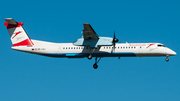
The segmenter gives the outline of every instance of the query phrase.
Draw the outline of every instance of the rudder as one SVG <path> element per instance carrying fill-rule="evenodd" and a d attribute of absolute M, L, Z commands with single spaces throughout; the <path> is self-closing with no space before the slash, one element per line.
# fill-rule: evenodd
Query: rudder
<path fill-rule="evenodd" d="M 17 22 L 11 18 L 6 18 L 5 21 L 7 21 L 3 24 L 7 27 L 8 32 L 10 36 L 10 38 L 14 47 L 17 46 L 25 46 L 34 45 L 33 43 L 26 33 L 22 26 L 24 24 L 21 22 Z"/>

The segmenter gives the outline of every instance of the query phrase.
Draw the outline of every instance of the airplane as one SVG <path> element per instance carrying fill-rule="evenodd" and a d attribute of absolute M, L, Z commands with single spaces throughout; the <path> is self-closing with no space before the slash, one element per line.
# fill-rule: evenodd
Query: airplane
<path fill-rule="evenodd" d="M 95 57 L 95 62 L 93 66 L 94 70 L 98 68 L 98 65 L 97 65 L 101 58 L 106 57 L 118 57 L 120 60 L 120 57 L 153 57 L 166 56 L 166 60 L 168 63 L 169 59 L 169 56 L 173 56 L 177 54 L 175 52 L 169 48 L 164 45 L 160 43 L 116 43 L 119 41 L 116 37 L 115 34 L 115 30 L 113 38 L 107 37 L 99 37 L 98 35 L 91 26 L 90 24 L 86 23 L 83 24 L 84 28 L 82 32 L 84 37 L 77 39 L 77 41 L 73 43 L 57 43 L 42 41 L 30 39 L 26 32 L 25 31 L 22 26 L 25 24 L 21 22 L 17 22 L 11 18 L 5 18 L 5 20 L 4 24 L 6 27 L 10 36 L 11 42 L 12 40 L 13 47 L 10 47 L 14 50 L 45 56 L 63 58 L 82 58 L 87 57 L 89 60 Z"/>

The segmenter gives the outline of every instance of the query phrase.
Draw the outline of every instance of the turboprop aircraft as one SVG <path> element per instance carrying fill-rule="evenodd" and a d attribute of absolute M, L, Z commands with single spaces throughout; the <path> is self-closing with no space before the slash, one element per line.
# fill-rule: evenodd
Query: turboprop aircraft
<path fill-rule="evenodd" d="M 95 70 L 96 69 L 98 68 L 97 62 L 98 63 L 102 57 L 119 57 L 117 58 L 124 57 L 143 57 L 166 56 L 166 61 L 169 61 L 169 56 L 177 55 L 176 54 L 176 52 L 175 52 L 164 45 L 160 43 L 116 43 L 119 41 L 116 37 L 114 31 L 114 36 L 113 38 L 107 37 L 99 37 L 98 35 L 93 29 L 90 24 L 86 23 L 83 24 L 84 27 L 83 32 L 83 37 L 77 40 L 76 42 L 72 43 L 55 43 L 36 40 L 31 40 L 25 31 L 22 26 L 24 24 L 21 22 L 17 22 L 11 18 L 6 18 L 5 21 L 6 21 L 4 24 L 7 28 L 11 40 L 13 45 L 12 49 L 19 51 L 26 52 L 34 54 L 42 55 L 51 57 L 68 58 L 82 58 L 87 57 L 88 59 L 92 59 L 92 57 L 95 57 L 95 62 L 93 66 Z"/>

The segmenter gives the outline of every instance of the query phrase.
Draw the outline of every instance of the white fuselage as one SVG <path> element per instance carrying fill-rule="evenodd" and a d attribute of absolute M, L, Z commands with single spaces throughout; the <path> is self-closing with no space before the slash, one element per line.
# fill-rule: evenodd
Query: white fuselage
<path fill-rule="evenodd" d="M 107 37 L 99 37 L 90 24 L 86 23 L 83 24 L 84 27 L 83 32 L 83 37 L 78 39 L 76 42 L 72 43 L 56 43 L 41 41 L 35 40 L 31 40 L 21 25 L 25 24 L 21 22 L 17 22 L 11 18 L 6 18 L 5 21 L 6 21 L 4 24 L 6 27 L 10 36 L 13 45 L 12 49 L 16 50 L 30 53 L 35 54 L 53 57 L 66 58 L 64 57 L 71 58 L 82 58 L 87 57 L 88 59 L 92 59 L 92 57 L 96 57 L 95 62 L 93 66 L 96 70 L 98 67 L 97 63 L 99 62 L 102 57 L 145 57 L 154 56 L 166 56 L 166 61 L 169 61 L 169 56 L 172 56 L 177 54 L 172 50 L 164 46 L 163 44 L 159 43 L 116 43 L 120 40 L 116 39 L 115 32 L 113 38 Z"/>
<path fill-rule="evenodd" d="M 113 46 L 100 46 L 96 48 L 91 48 L 87 46 L 76 46 L 72 44 L 74 43 L 56 43 L 41 41 L 33 40 L 31 41 L 35 44 L 31 46 L 20 46 L 12 47 L 12 49 L 25 52 L 36 54 L 53 57 L 59 57 L 78 58 L 82 58 L 87 57 L 90 53 L 92 56 L 93 57 L 140 57 L 157 56 L 169 56 L 176 55 L 176 53 L 172 50 L 159 43 L 117 43 L 115 47 L 115 49 L 113 49 Z"/>

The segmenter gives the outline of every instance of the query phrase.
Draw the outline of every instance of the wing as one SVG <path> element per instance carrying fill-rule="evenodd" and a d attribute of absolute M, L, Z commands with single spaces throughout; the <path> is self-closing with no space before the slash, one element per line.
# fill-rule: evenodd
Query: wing
<path fill-rule="evenodd" d="M 90 24 L 84 23 L 83 26 L 84 26 L 83 33 L 83 37 L 85 40 L 90 39 L 99 39 L 99 37 L 93 29 Z"/>

